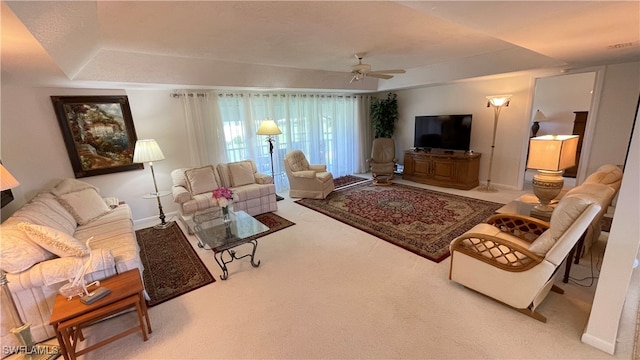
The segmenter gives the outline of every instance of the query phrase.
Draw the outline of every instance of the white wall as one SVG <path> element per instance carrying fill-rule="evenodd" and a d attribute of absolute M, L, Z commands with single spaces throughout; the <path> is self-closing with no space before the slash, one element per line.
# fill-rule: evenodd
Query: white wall
<path fill-rule="evenodd" d="M 618 199 L 617 210 L 613 219 L 592 308 L 587 326 L 582 337 L 582 341 L 614 355 L 620 318 L 633 271 L 633 264 L 640 245 L 640 225 L 638 221 L 640 217 L 640 190 L 638 186 L 640 182 L 640 114 L 638 114 L 632 142 Z"/>
<path fill-rule="evenodd" d="M 640 62 L 629 63 L 606 66 L 605 71 L 601 96 L 598 105 L 597 120 L 595 124 L 594 134 L 586 170 L 587 175 L 594 172 L 600 165 L 610 163 L 622 165 L 629 145 L 631 131 L 640 92 Z"/>
<path fill-rule="evenodd" d="M 595 72 L 589 72 L 585 73 L 554 76 L 542 78 L 536 81 L 535 94 L 532 107 L 533 109 L 531 124 L 533 121 L 533 116 L 538 109 L 546 115 L 547 120 L 540 123 L 540 129 L 537 134 L 537 136 L 555 134 L 572 134 L 575 111 L 589 111 L 591 106 L 592 94 L 595 83 Z"/>
<path fill-rule="evenodd" d="M 2 84 L 2 133 L 1 152 L 4 165 L 22 185 L 13 189 L 15 200 L 2 210 L 2 221 L 40 191 L 50 188 L 63 178 L 73 178 L 74 175 L 51 101 L 49 96 L 94 95 L 128 95 L 135 127 L 138 139 L 155 138 L 164 152 L 166 160 L 153 163 L 159 188 L 169 190 L 171 186 L 170 170 L 188 165 L 188 153 L 185 149 L 186 141 L 182 103 L 179 99 L 171 98 L 170 91 L 106 90 L 57 88 L 27 88 Z M 131 205 L 134 219 L 139 220 L 158 216 L 157 202 L 141 198 L 144 194 L 153 191 L 153 183 L 149 168 L 145 164 L 145 169 L 122 172 L 105 175 L 87 177 L 79 179 L 99 187 L 103 196 L 115 196 Z M 176 209 L 170 196 L 162 199 L 164 212 L 172 212 Z"/>
<path fill-rule="evenodd" d="M 487 180 L 494 121 L 494 111 L 492 107 L 488 108 L 486 96 L 505 94 L 513 95 L 509 106 L 502 109 L 498 123 L 491 181 L 494 185 L 515 189 L 519 188 L 519 170 L 523 165 L 523 146 L 526 146 L 529 132 L 530 103 L 532 96 L 532 84 L 533 78 L 529 75 L 516 75 L 495 79 L 481 79 L 445 85 L 398 91 L 399 118 L 394 136 L 399 160 L 403 162 L 404 151 L 413 148 L 415 115 L 473 114 L 470 148 L 477 153 L 482 153 L 479 178 L 482 184 Z"/>

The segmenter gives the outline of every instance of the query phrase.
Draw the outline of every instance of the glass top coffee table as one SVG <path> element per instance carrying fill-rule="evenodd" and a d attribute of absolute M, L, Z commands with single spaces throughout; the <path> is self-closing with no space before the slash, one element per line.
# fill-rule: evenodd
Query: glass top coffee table
<path fill-rule="evenodd" d="M 202 248 L 213 250 L 215 260 L 221 268 L 223 273 L 220 277 L 222 281 L 228 279 L 228 271 L 227 264 L 231 263 L 232 261 L 246 257 L 250 257 L 251 265 L 256 268 L 260 265 L 260 261 L 255 262 L 254 258 L 257 247 L 257 240 L 252 237 L 270 229 L 254 218 L 243 211 L 230 212 L 230 218 L 227 222 L 220 216 L 220 212 L 217 208 L 210 211 L 206 211 L 193 216 L 194 225 L 194 232 L 198 240 L 198 246 Z M 250 243 L 253 247 L 251 253 L 240 256 L 239 257 L 234 249 L 239 246 Z M 225 260 L 225 253 L 229 257 Z"/>

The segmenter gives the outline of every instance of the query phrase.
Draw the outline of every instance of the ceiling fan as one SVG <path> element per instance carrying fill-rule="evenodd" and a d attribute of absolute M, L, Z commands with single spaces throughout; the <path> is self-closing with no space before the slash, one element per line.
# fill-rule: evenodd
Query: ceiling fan
<path fill-rule="evenodd" d="M 371 65 L 362 63 L 362 60 L 366 53 L 359 53 L 354 55 L 358 61 L 358 64 L 351 66 L 351 73 L 353 76 L 350 82 L 357 81 L 361 80 L 368 76 L 383 79 L 389 79 L 394 77 L 388 74 L 402 74 L 407 72 L 403 69 L 385 70 L 371 71 Z"/>

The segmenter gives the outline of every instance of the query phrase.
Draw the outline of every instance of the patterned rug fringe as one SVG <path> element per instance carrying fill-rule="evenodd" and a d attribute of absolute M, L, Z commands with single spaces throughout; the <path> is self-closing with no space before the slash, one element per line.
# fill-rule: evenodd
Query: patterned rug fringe
<path fill-rule="evenodd" d="M 349 186 L 368 181 L 371 180 L 366 178 L 353 175 L 346 175 L 340 177 L 334 178 L 334 189 L 340 189 Z"/>

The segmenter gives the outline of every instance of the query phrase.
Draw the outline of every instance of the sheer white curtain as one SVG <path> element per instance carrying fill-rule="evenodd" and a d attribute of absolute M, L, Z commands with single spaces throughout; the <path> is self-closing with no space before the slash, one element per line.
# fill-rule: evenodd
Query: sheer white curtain
<path fill-rule="evenodd" d="M 262 119 L 274 119 L 283 134 L 275 136 L 273 161 L 276 186 L 279 191 L 289 188 L 283 164 L 285 153 L 295 149 L 303 150 L 310 163 L 325 164 L 335 177 L 368 171 L 365 160 L 369 157 L 373 135 L 369 114 L 370 96 L 299 93 L 264 93 L 242 92 L 213 94 L 208 92 L 203 96 L 184 96 L 186 118 L 192 128 L 196 146 L 195 152 L 200 159 L 206 158 L 205 163 L 213 163 L 254 159 L 260 172 L 271 174 L 271 160 L 267 136 L 255 135 Z"/>
<path fill-rule="evenodd" d="M 217 100 L 217 94 L 212 92 L 197 92 L 181 91 L 176 91 L 174 95 L 182 99 L 185 116 L 185 124 L 187 132 L 188 146 L 190 155 L 191 167 L 195 167 L 210 164 L 215 164 L 219 162 L 225 162 L 227 158 L 225 142 L 221 129 L 222 125 L 218 111 Z"/>

